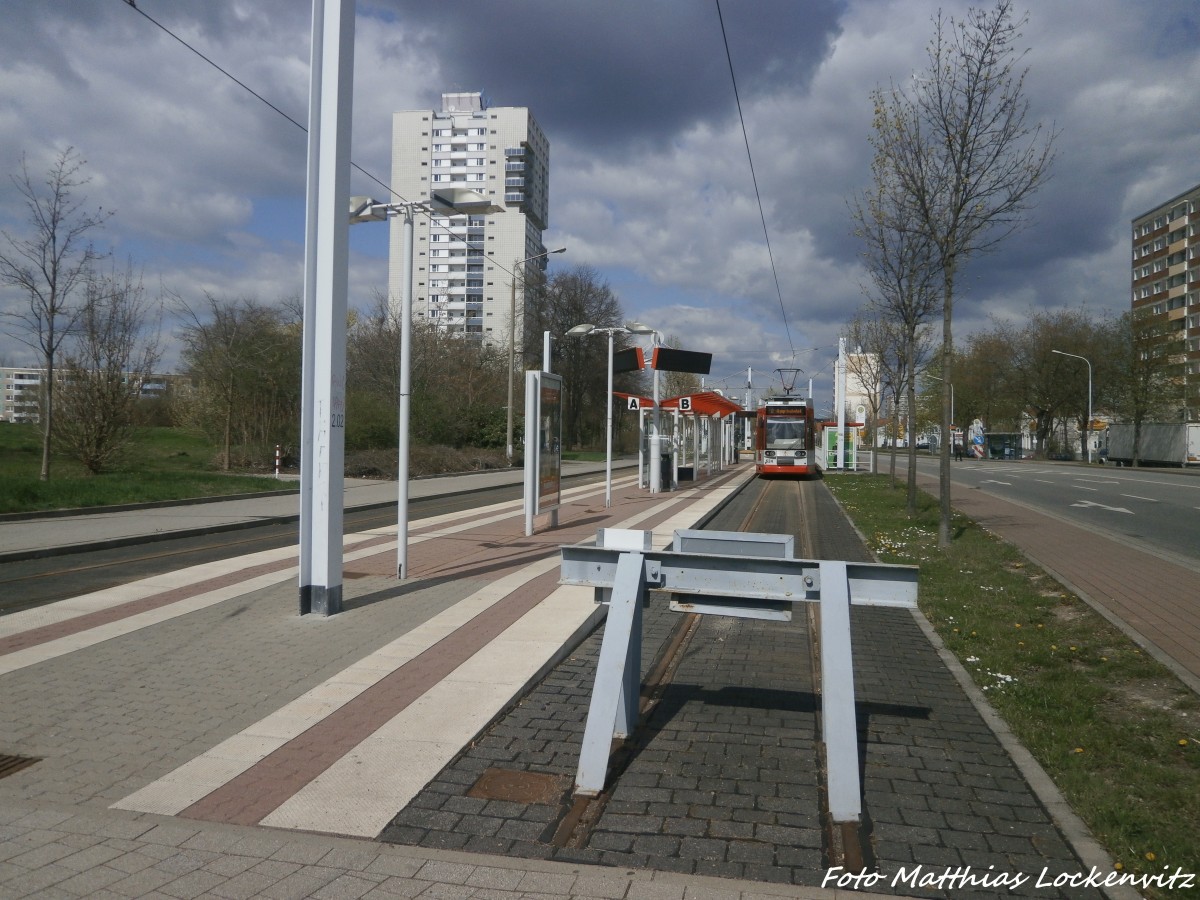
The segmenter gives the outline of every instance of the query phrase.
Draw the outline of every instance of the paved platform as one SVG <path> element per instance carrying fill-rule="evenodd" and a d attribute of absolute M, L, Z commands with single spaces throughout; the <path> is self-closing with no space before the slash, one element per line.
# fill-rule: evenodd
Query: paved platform
<path fill-rule="evenodd" d="M 815 705 L 804 620 L 782 629 L 707 620 L 677 681 L 683 690 L 660 707 L 636 759 L 620 776 L 596 845 L 554 858 L 535 835 L 545 809 L 464 796 L 480 765 L 570 772 L 599 612 L 588 589 L 558 586 L 558 545 L 591 539 L 600 526 L 654 530 L 656 547 L 711 516 L 753 472 L 745 465 L 668 494 L 647 495 L 627 476 L 615 480 L 613 506 L 605 509 L 603 484 L 568 489 L 558 530 L 525 537 L 519 501 L 412 523 L 409 582 L 394 579 L 395 538 L 387 529 L 346 536 L 345 612 L 327 619 L 296 616 L 295 549 L 270 551 L 177 572 L 0 619 L 0 753 L 38 760 L 0 780 L 0 892 L 3 896 L 174 897 L 837 897 L 828 885 L 813 817 L 820 785 L 813 754 Z M 1036 876 L 1038 863 L 1068 873 L 1106 862 L 1032 769 L 1016 765 L 1018 753 L 981 715 L 918 619 L 856 615 L 856 644 L 869 740 L 865 783 L 890 879 L 901 864 L 940 874 L 965 865 Z M 892 896 L 1000 896 L 1002 888 L 948 892 L 903 883 L 876 887 Z M 853 532 L 844 528 L 833 538 L 845 559 L 855 552 Z M 912 661 L 902 673 L 876 650 L 882 645 Z M 1032 890 L 1017 895 L 1088 897 L 1097 892 Z M 425 835 L 396 833 L 427 813 Z M 651 630 L 663 634 L 667 619 L 657 613 Z M 948 745 L 947 728 L 965 737 Z"/>

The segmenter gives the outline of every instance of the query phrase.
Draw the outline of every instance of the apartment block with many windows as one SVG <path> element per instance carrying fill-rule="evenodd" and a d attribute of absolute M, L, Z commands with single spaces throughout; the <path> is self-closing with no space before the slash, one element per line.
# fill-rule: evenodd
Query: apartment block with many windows
<path fill-rule="evenodd" d="M 1181 338 L 1180 350 L 1172 361 L 1178 364 L 1182 380 L 1181 408 L 1185 409 L 1187 421 L 1200 421 L 1200 184 L 1132 220 L 1132 310 L 1143 312 L 1169 332 L 1172 339 Z"/>
<path fill-rule="evenodd" d="M 40 396 L 44 369 L 0 366 L 0 421 L 18 423 L 35 423 L 39 421 L 40 413 Z"/>
<path fill-rule="evenodd" d="M 393 201 L 426 201 L 437 188 L 458 187 L 475 190 L 506 209 L 489 216 L 416 217 L 413 262 L 413 321 L 428 322 L 448 332 L 507 347 L 511 336 L 520 346 L 524 305 L 521 278 L 517 277 L 515 316 L 511 316 L 513 271 L 523 275 L 521 261 L 545 252 L 541 236 L 548 223 L 549 143 L 527 107 L 491 107 L 480 92 L 443 93 L 441 108 L 395 112 L 393 118 L 392 188 L 398 195 Z M 403 225 L 394 219 L 390 237 L 389 295 L 394 304 L 401 302 L 403 270 Z M 545 257 L 527 264 L 545 270 Z"/>

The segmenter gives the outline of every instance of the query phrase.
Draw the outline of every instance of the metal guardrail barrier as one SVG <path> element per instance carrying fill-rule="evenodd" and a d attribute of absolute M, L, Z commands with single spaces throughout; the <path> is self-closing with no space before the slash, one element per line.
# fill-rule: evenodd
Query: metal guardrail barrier
<path fill-rule="evenodd" d="M 675 531 L 672 550 L 653 551 L 651 532 L 620 529 L 600 529 L 595 546 L 563 546 L 560 583 L 595 587 L 597 601 L 610 604 L 575 782 L 576 795 L 594 796 L 603 791 L 612 739 L 628 737 L 637 726 L 643 611 L 651 588 L 672 593 L 671 608 L 694 613 L 789 621 L 796 603 L 819 603 L 822 677 L 822 732 L 826 749 L 828 798 L 833 822 L 856 822 L 862 817 L 849 604 L 913 608 L 917 602 L 917 567 L 792 558 L 794 546 L 791 536 L 732 532 Z"/>

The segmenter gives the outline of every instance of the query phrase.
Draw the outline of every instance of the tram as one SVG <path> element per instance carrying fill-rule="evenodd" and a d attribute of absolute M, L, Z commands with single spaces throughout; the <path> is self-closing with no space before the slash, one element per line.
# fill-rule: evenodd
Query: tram
<path fill-rule="evenodd" d="M 817 474 L 817 440 L 812 403 L 806 399 L 789 396 L 767 400 L 757 411 L 756 424 L 755 461 L 757 474 L 802 477 Z"/>

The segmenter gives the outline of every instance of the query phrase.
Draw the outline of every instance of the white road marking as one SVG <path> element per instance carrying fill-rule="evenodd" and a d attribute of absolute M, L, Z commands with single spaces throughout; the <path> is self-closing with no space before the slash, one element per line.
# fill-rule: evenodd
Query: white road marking
<path fill-rule="evenodd" d="M 1132 511 L 1124 508 L 1108 506 L 1090 501 L 1081 501 L 1071 505 L 1074 507 L 1092 507 L 1129 514 L 1133 514 Z"/>
<path fill-rule="evenodd" d="M 1143 497 L 1138 495 L 1124 494 L 1120 495 L 1129 498 L 1142 500 L 1148 502 L 1160 502 L 1159 500 L 1152 498 Z"/>

